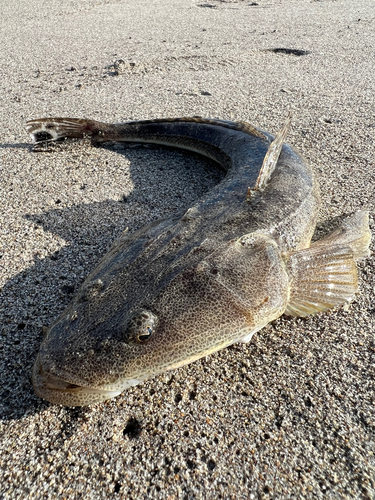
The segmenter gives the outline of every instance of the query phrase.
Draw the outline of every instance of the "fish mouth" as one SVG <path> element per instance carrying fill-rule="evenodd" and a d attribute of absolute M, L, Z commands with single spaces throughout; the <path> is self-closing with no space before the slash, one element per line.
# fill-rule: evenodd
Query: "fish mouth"
<path fill-rule="evenodd" d="M 107 400 L 117 396 L 122 392 L 123 388 L 114 388 L 100 387 L 95 388 L 75 384 L 68 381 L 45 372 L 41 363 L 39 354 L 34 365 L 32 376 L 32 380 L 35 392 L 40 397 L 54 404 L 60 404 L 66 406 L 84 406 Z"/>

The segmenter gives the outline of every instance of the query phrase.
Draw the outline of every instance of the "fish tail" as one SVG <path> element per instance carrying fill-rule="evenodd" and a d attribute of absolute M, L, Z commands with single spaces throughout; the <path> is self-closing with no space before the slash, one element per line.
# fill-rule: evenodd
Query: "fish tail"
<path fill-rule="evenodd" d="M 102 130 L 105 130 L 106 124 L 93 120 L 66 118 L 43 118 L 27 121 L 26 128 L 34 143 L 38 143 L 58 140 L 68 138 L 82 138 L 88 136 L 96 136 L 100 135 Z"/>
<path fill-rule="evenodd" d="M 291 280 L 290 296 L 285 314 L 293 316 L 305 316 L 324 311 L 351 301 L 354 297 L 358 290 L 358 282 L 356 261 L 360 260 L 369 255 L 369 246 L 371 239 L 368 221 L 368 212 L 360 211 L 343 221 L 337 229 L 324 238 L 312 244 L 310 248 L 286 254 L 287 266 Z"/>

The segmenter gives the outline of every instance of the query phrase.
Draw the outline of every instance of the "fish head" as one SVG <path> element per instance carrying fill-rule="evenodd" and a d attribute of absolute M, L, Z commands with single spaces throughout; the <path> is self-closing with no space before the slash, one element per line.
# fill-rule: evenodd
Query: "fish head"
<path fill-rule="evenodd" d="M 42 345 L 34 367 L 33 382 L 37 394 L 51 402 L 71 406 L 83 406 L 114 397 L 126 389 L 153 375 L 182 366 L 246 338 L 282 314 L 287 305 L 289 289 L 288 277 L 278 245 L 273 239 L 261 234 L 252 233 L 243 237 L 216 244 L 207 251 L 196 249 L 175 262 L 156 277 L 150 260 L 149 268 L 138 270 L 138 274 L 123 280 L 114 277 L 109 285 L 95 276 L 88 277 L 77 297 L 50 329 Z M 146 283 L 149 288 L 137 288 L 137 283 Z"/>

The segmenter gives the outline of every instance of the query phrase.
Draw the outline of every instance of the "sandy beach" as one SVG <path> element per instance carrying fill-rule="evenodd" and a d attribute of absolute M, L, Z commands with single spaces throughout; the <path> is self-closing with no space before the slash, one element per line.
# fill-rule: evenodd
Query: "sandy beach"
<path fill-rule="evenodd" d="M 375 499 L 375 287 L 373 255 L 359 265 L 360 293 L 349 306 L 305 319 L 281 317 L 256 334 L 250 344 L 235 345 L 185 367 L 148 380 L 108 402 L 84 408 L 54 406 L 36 396 L 31 383 L 31 369 L 43 337 L 43 327 L 50 325 L 65 308 L 82 282 L 116 238 L 128 227 L 130 231 L 186 208 L 224 177 L 215 163 L 194 155 L 156 147 L 130 147 L 92 148 L 87 141 L 71 141 L 34 152 L 25 129 L 25 120 L 47 116 L 87 117 L 108 122 L 194 115 L 244 121 L 275 134 L 291 110 L 294 119 L 288 140 L 314 169 L 320 183 L 322 202 L 315 239 L 333 229 L 343 217 L 363 208 L 370 210 L 370 227 L 374 229 L 375 153 L 375 3 L 371 0 L 166 0 L 162 1 L 128 0 L 16 0 L 0 7 L 1 44 L 0 129 L 0 499 L 224 499 Z"/>

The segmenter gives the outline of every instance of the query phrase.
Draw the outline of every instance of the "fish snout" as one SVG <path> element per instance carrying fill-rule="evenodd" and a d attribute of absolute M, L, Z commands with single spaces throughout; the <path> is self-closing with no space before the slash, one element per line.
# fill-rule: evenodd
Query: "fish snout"
<path fill-rule="evenodd" d="M 54 404 L 60 404 L 66 406 L 86 406 L 112 398 L 120 394 L 123 390 L 112 390 L 105 388 L 92 388 L 78 385 L 54 376 L 45 371 L 39 353 L 34 364 L 32 375 L 32 381 L 36 394 L 40 397 Z"/>

